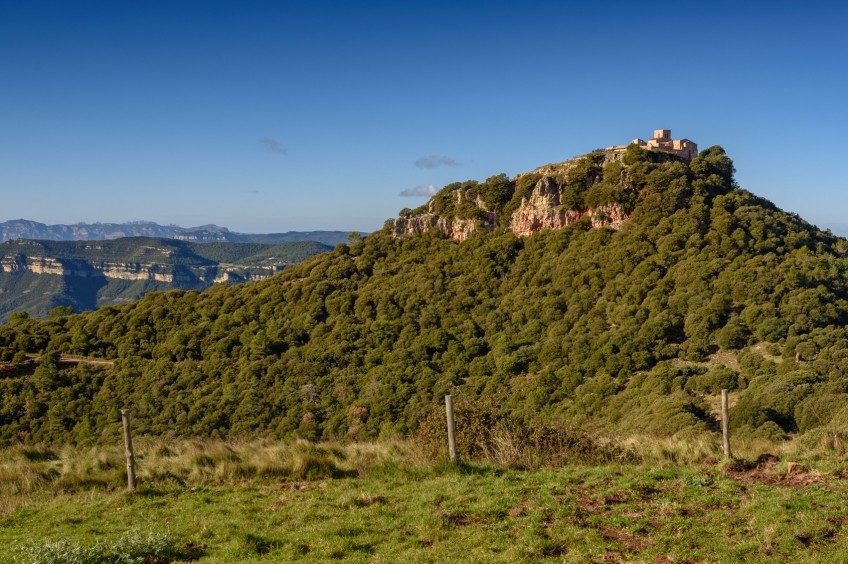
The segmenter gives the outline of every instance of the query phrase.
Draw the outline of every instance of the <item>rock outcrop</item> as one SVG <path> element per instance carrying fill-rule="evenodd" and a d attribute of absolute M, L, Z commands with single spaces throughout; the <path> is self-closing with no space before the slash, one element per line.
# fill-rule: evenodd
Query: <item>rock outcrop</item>
<path fill-rule="evenodd" d="M 523 199 L 518 209 L 511 215 L 509 228 L 519 236 L 527 236 L 545 229 L 560 229 L 591 214 L 591 210 L 580 211 L 564 208 L 561 204 L 561 189 L 552 177 L 543 177 L 536 184 L 528 196 Z"/>
<path fill-rule="evenodd" d="M 460 187 L 454 188 L 455 194 L 451 195 L 457 205 L 464 202 L 473 205 L 476 209 L 473 219 L 437 214 L 434 198 L 430 200 L 425 211 L 408 214 L 395 220 L 393 226 L 394 237 L 416 235 L 434 229 L 457 241 L 463 241 L 475 233 L 491 231 L 502 224 L 519 236 L 528 236 L 543 230 L 560 229 L 588 217 L 592 227 L 618 229 L 628 220 L 629 214 L 621 203 L 612 202 L 594 207 L 572 208 L 563 203 L 566 175 L 575 168 L 575 160 L 543 166 L 531 172 L 516 176 L 512 181 L 515 185 L 520 179 L 539 178 L 521 199 L 517 207 L 509 215 L 508 220 L 502 220 L 502 214 L 487 208 L 480 196 L 469 197 L 469 192 L 463 193 Z M 586 182 L 591 185 L 600 181 L 600 174 L 587 176 Z M 626 177 L 623 173 L 621 180 L 625 181 Z"/>
<path fill-rule="evenodd" d="M 183 267 L 168 264 L 148 263 L 88 262 L 76 260 L 69 260 L 38 256 L 18 256 L 13 258 L 5 257 L 0 260 L 0 271 L 7 273 L 16 273 L 29 272 L 42 275 L 56 275 L 66 277 L 91 278 L 104 277 L 108 279 L 135 281 L 151 281 L 182 285 L 207 285 L 217 283 L 229 283 L 260 280 L 266 278 L 283 269 L 284 265 L 263 266 L 257 265 L 245 266 L 224 264 Z"/>
<path fill-rule="evenodd" d="M 481 217 L 476 219 L 467 219 L 441 216 L 435 213 L 431 202 L 426 213 L 396 220 L 394 224 L 394 237 L 420 234 L 434 228 L 451 238 L 459 241 L 463 241 L 479 230 L 490 231 L 496 227 L 499 219 L 497 214 L 486 210 L 481 201 L 473 199 L 473 203 L 481 210 Z"/>
<path fill-rule="evenodd" d="M 424 213 L 397 219 L 394 224 L 394 237 L 420 234 L 434 228 L 451 238 L 459 241 L 463 241 L 479 230 L 491 231 L 498 225 L 499 215 L 488 208 L 478 195 L 457 190 L 450 196 L 454 199 L 454 203 L 458 208 L 463 204 L 474 206 L 475 218 L 464 218 L 438 215 L 435 208 L 435 201 L 431 199 Z"/>

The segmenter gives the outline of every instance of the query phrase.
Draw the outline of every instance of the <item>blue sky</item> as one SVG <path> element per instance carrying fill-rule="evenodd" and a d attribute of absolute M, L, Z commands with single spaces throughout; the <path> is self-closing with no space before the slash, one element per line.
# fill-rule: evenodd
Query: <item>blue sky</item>
<path fill-rule="evenodd" d="M 848 37 L 844 30 L 848 8 L 822 2 L 760 4 L 635 2 L 369 2 L 289 1 L 267 2 L 35 2 L 2 3 L 0 17 L 0 220 L 26 218 L 48 223 L 153 221 L 187 226 L 214 223 L 244 232 L 332 229 L 375 230 L 402 208 L 420 206 L 429 187 L 504 173 L 511 175 L 666 128 L 705 147 L 719 143 L 735 161 L 739 184 L 818 225 L 848 235 L 848 177 L 845 138 L 848 127 Z"/>

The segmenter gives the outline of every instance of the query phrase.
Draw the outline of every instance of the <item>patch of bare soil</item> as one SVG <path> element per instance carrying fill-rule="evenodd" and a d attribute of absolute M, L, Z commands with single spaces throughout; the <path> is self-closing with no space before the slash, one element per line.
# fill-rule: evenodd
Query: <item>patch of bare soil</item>
<path fill-rule="evenodd" d="M 373 505 L 384 505 L 388 504 L 388 500 L 385 496 L 379 495 L 370 495 L 363 492 L 361 495 L 360 499 L 356 500 L 356 505 L 363 507 L 367 507 Z"/>
<path fill-rule="evenodd" d="M 280 489 L 284 491 L 289 491 L 304 492 L 311 491 L 315 489 L 325 489 L 327 486 L 326 482 L 322 482 L 317 483 L 305 482 L 290 482 L 282 484 Z"/>
<path fill-rule="evenodd" d="M 525 515 L 529 512 L 537 508 L 535 504 L 525 500 L 519 504 L 510 508 L 507 512 L 507 515 L 514 518 L 521 517 Z"/>
<path fill-rule="evenodd" d="M 752 462 L 748 461 L 737 461 L 728 466 L 725 470 L 725 475 L 743 484 L 763 484 L 771 486 L 786 487 L 801 489 L 814 485 L 827 486 L 827 480 L 824 474 L 814 471 L 810 471 L 803 465 L 791 462 L 787 463 L 787 472 L 776 473 L 774 469 L 779 460 L 776 456 L 765 453 Z"/>
<path fill-rule="evenodd" d="M 728 352 L 720 351 L 713 354 L 708 358 L 714 363 L 723 364 L 731 368 L 738 370 L 739 366 L 738 360 L 735 354 Z"/>
<path fill-rule="evenodd" d="M 650 541 L 646 538 L 635 535 L 626 531 L 606 526 L 600 526 L 599 529 L 604 539 L 621 544 L 628 552 L 635 553 L 642 552 L 650 546 Z"/>
<path fill-rule="evenodd" d="M 81 363 L 84 364 L 99 366 L 106 366 L 110 367 L 114 366 L 114 361 L 87 357 L 76 355 L 61 355 L 59 359 L 59 365 L 72 365 L 74 366 Z"/>

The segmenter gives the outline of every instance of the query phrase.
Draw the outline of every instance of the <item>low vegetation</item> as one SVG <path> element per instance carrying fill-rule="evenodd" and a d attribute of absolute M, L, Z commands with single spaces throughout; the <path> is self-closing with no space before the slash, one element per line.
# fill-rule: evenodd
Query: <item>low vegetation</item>
<path fill-rule="evenodd" d="M 297 443 L 138 440 L 139 491 L 126 494 L 121 448 L 17 447 L 0 452 L 0 559 L 9 562 L 140 562 L 325 561 L 341 559 L 354 562 L 431 561 L 499 562 L 714 561 L 841 561 L 847 557 L 844 500 L 848 483 L 846 449 L 790 443 L 743 442 L 736 445 L 743 457 L 721 463 L 716 440 L 707 436 L 684 441 L 631 437 L 625 444 L 603 443 L 610 460 L 594 464 L 599 441 L 585 437 L 579 449 L 539 452 L 531 468 L 517 469 L 510 462 L 524 435 L 494 431 L 494 448 L 450 466 L 442 454 L 430 461 L 423 454 L 428 448 L 417 442 L 348 445 Z"/>

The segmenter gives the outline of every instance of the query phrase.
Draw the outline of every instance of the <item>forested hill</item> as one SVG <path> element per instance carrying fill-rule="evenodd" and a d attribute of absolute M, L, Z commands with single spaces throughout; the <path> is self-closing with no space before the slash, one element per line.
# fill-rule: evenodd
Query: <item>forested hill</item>
<path fill-rule="evenodd" d="M 606 163 L 597 153 L 567 165 L 539 169 L 532 181 L 494 177 L 487 182 L 450 185 L 422 210 L 410 210 L 378 232 L 255 283 L 198 291 L 154 293 L 133 304 L 39 321 L 16 315 L 0 331 L 0 354 L 14 376 L 1 380 L 0 439 L 4 441 L 98 440 L 115 432 L 116 409 L 131 407 L 138 432 L 179 435 L 362 438 L 413 431 L 448 392 L 492 406 L 490 415 L 525 423 L 546 419 L 588 431 L 667 434 L 709 432 L 716 427 L 712 407 L 720 388 L 732 389 L 732 419 L 736 434 L 779 438 L 789 433 L 820 434 L 848 418 L 848 244 L 734 185 L 732 162 L 719 147 L 711 147 L 690 163 L 629 151 L 624 163 Z M 561 226 L 516 235 L 512 218 L 535 194 L 557 194 Z M 56 361 L 59 352 L 116 360 L 111 370 L 80 364 L 70 371 Z M 398 229 L 399 221 L 419 217 L 430 229 Z M 464 219 L 462 243 L 452 239 L 454 219 Z M 23 353 L 42 353 L 42 363 L 33 370 Z M 612 206 L 618 210 L 616 222 L 599 217 Z"/>
<path fill-rule="evenodd" d="M 223 243 L 194 243 L 169 239 L 142 237 L 130 237 L 103 241 L 49 241 L 15 240 L 0 244 L 0 321 L 5 321 L 13 312 L 22 311 L 36 317 L 44 317 L 57 305 L 79 311 L 94 309 L 99 306 L 125 303 L 139 298 L 150 291 L 176 289 L 204 289 L 215 283 L 234 283 L 265 278 L 290 265 L 332 248 L 319 243 L 303 241 L 277 244 Z"/>

